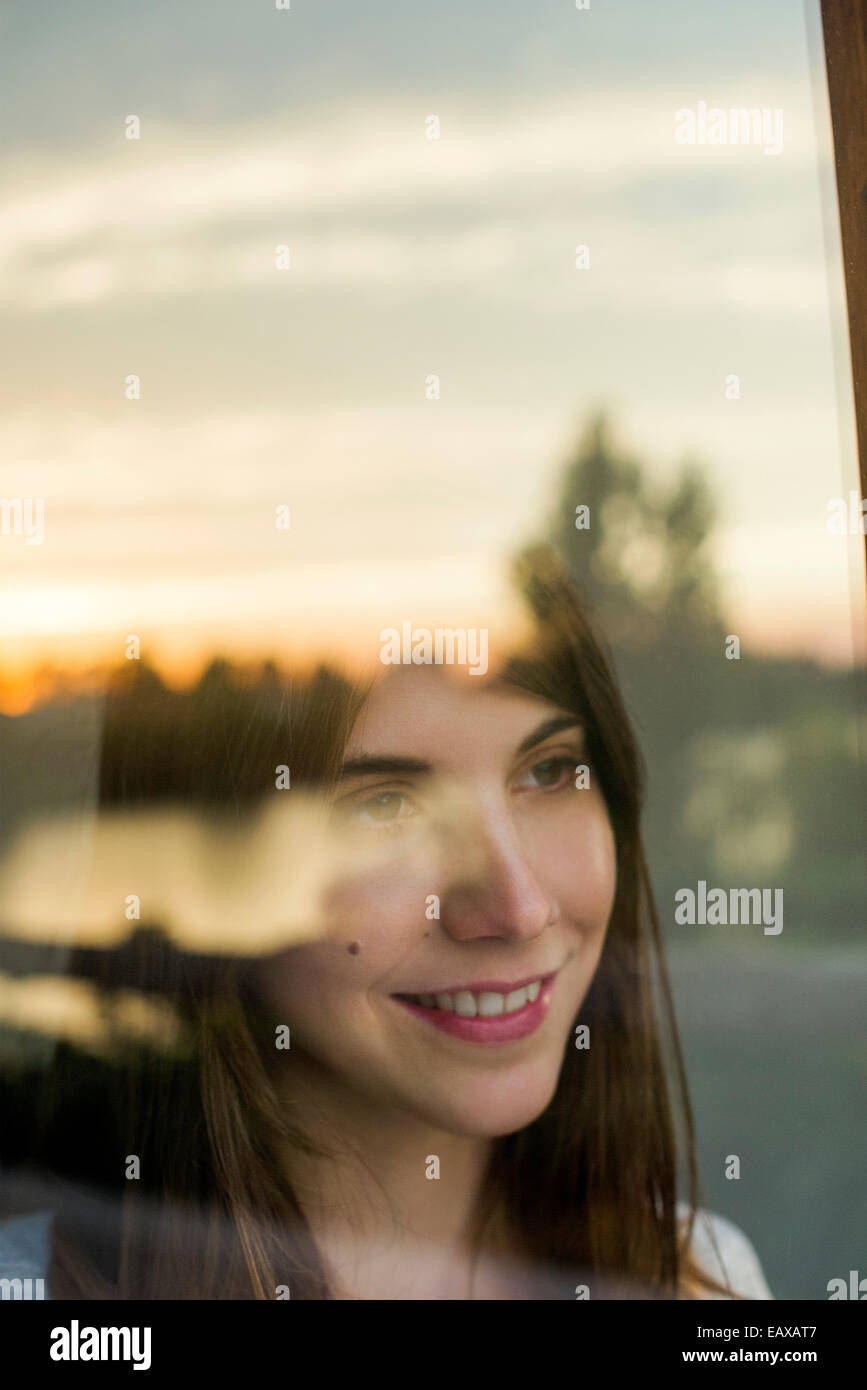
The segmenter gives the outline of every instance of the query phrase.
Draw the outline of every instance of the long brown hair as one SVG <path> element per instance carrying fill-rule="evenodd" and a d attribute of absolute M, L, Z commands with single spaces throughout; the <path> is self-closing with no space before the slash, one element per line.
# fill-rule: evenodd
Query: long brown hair
<path fill-rule="evenodd" d="M 519 579 L 535 621 L 535 640 L 503 672 L 508 682 L 575 711 L 586 725 L 590 760 L 602 787 L 617 846 L 617 891 L 600 962 L 575 1022 L 589 1026 L 591 1046 L 584 1051 L 567 1045 L 555 1095 L 543 1114 L 517 1133 L 495 1140 L 475 1220 L 474 1239 L 479 1249 L 495 1216 L 505 1221 L 513 1249 L 552 1276 L 548 1296 L 574 1298 L 576 1278 L 590 1283 L 592 1297 L 688 1297 L 725 1289 L 694 1266 L 687 1251 L 699 1196 L 693 1124 L 658 922 L 640 831 L 643 779 L 641 759 L 610 663 L 553 553 L 539 550 L 525 557 Z M 242 957 L 206 962 L 197 973 L 167 967 L 162 986 L 191 1022 L 193 1055 L 184 1062 L 142 1049 L 125 1072 L 116 1099 L 124 1141 L 152 1180 L 126 1184 L 111 1257 L 88 1259 L 84 1234 L 60 1213 L 49 1280 L 53 1297 L 271 1299 L 284 1287 L 292 1298 L 329 1298 L 328 1276 L 297 1197 L 275 1154 L 287 1142 L 309 1147 L 302 1126 L 277 1097 L 266 1066 Z M 208 786 L 188 767 L 182 790 L 186 796 L 231 794 L 235 805 L 291 747 L 293 775 L 323 788 L 334 776 L 363 693 L 338 675 L 322 669 L 306 686 L 270 684 L 268 709 L 239 692 L 228 730 L 209 727 L 207 701 L 195 706 L 200 733 L 227 759 Z M 128 797 L 141 776 L 142 738 L 131 749 L 128 701 L 107 724 L 103 784 Z M 679 1162 L 690 1216 L 685 1228 L 677 1213 Z"/>

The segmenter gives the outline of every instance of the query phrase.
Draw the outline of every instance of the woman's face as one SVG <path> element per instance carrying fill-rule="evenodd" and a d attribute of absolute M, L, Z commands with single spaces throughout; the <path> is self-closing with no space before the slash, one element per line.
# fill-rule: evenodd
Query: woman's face
<path fill-rule="evenodd" d="M 274 1017 L 291 1028 L 291 1051 L 279 1054 L 288 1067 L 314 1063 L 317 1087 L 416 1117 L 452 1134 L 492 1137 L 514 1132 L 537 1118 L 552 1098 L 579 1009 L 599 960 L 615 891 L 615 845 L 604 800 L 592 767 L 588 786 L 576 786 L 576 766 L 588 763 L 582 730 L 566 709 L 502 685 L 478 689 L 438 667 L 394 667 L 369 697 L 350 736 L 334 808 L 336 832 L 346 837 L 348 873 L 330 892 L 325 937 L 270 959 L 258 967 L 257 984 Z M 436 853 L 438 816 L 451 825 Z M 448 793 L 448 813 L 439 797 Z"/>

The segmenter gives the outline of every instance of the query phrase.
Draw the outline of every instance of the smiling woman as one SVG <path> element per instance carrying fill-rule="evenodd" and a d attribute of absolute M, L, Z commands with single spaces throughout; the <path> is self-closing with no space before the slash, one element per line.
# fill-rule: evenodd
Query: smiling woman
<path fill-rule="evenodd" d="M 436 1150 L 449 1173 L 480 1163 L 489 1137 L 517 1131 L 541 1114 L 552 1099 L 573 1021 L 598 963 L 615 892 L 615 847 L 601 787 L 575 789 L 575 768 L 585 760 L 584 735 L 577 715 L 503 682 L 476 691 L 437 668 L 400 667 L 371 692 L 350 736 L 338 808 L 362 834 L 390 837 L 394 850 L 367 873 L 355 871 L 334 888 L 329 939 L 297 949 L 259 972 L 260 988 L 276 1014 L 293 1018 L 302 1056 L 292 1063 L 292 1086 L 309 1056 L 328 1074 L 378 1102 L 367 1120 L 384 1139 L 388 1122 L 398 1131 L 388 1139 L 387 1152 Z M 462 836 L 475 852 L 475 873 L 458 853 L 433 864 L 421 837 L 431 815 L 430 802 L 451 792 Z M 341 946 L 344 935 L 361 940 L 363 957 L 349 963 Z M 407 1111 L 434 1131 L 429 1137 L 406 1126 Z M 435 896 L 434 930 L 425 915 L 429 896 Z M 338 1101 L 332 1127 L 346 1129 Z M 316 1099 L 327 1108 L 322 1081 Z M 462 1137 L 457 1145 L 435 1132 Z M 521 1041 L 520 1048 L 491 1046 Z"/>
<path fill-rule="evenodd" d="M 244 804 L 245 788 L 265 786 L 276 765 L 292 764 L 291 790 L 324 807 L 332 852 L 322 855 L 321 919 L 299 940 L 262 955 L 245 951 L 242 922 L 234 954 L 163 968 L 160 987 L 192 1025 L 196 1055 L 182 1064 L 141 1049 L 115 1106 L 120 1151 L 139 1160 L 134 1183 L 120 1178 L 98 1222 L 75 1194 L 57 1208 L 49 1282 L 52 1297 L 434 1299 L 769 1297 L 754 1253 L 738 1230 L 703 1214 L 693 1230 L 698 1198 L 689 1105 L 640 833 L 640 758 L 611 669 L 558 564 L 542 551 L 523 577 L 535 620 L 534 637 L 479 681 L 444 666 L 392 665 L 364 686 L 327 673 L 283 689 L 269 721 L 253 705 L 227 719 L 215 697 L 196 711 L 208 758 L 185 740 L 148 795 Z M 134 750 L 110 741 L 102 788 L 136 798 L 134 771 L 146 758 L 140 725 Z M 683 1121 L 686 1198 L 679 1201 L 671 1079 Z M 284 847 L 290 874 L 302 864 L 291 842 Z"/>

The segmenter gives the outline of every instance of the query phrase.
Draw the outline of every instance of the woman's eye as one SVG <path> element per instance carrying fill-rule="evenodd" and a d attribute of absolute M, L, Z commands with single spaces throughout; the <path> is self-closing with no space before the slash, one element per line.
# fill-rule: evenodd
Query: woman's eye
<path fill-rule="evenodd" d="M 555 787 L 564 782 L 564 775 L 571 772 L 574 760 L 560 757 L 545 760 L 530 767 L 520 780 L 519 784 L 526 786 L 535 786 L 548 788 Z"/>
<path fill-rule="evenodd" d="M 346 808 L 346 815 L 355 823 L 367 828 L 398 825 L 410 817 L 413 813 L 409 799 L 402 793 L 386 791 L 357 802 Z"/>

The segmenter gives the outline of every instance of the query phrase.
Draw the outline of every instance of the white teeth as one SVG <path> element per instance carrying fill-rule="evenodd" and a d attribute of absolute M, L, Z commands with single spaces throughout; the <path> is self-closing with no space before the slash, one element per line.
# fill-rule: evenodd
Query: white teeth
<path fill-rule="evenodd" d="M 466 990 L 457 991 L 455 995 L 441 993 L 436 995 L 422 994 L 416 997 L 421 1006 L 431 1009 L 435 1008 L 469 1018 L 475 1017 L 492 1018 L 515 1012 L 538 998 L 541 988 L 541 981 L 536 981 L 526 986 L 511 992 L 506 996 L 492 991 L 485 991 L 475 994 Z"/>
<path fill-rule="evenodd" d="M 484 992 L 479 995 L 478 1010 L 479 1016 L 486 1017 L 494 1017 L 504 1014 L 505 1002 L 503 995 L 493 992 Z"/>
<path fill-rule="evenodd" d="M 527 989 L 525 987 L 518 990 L 513 991 L 506 997 L 505 1012 L 510 1012 L 515 1011 L 525 1005 L 528 999 Z"/>
<path fill-rule="evenodd" d="M 472 993 L 468 991 L 460 991 L 455 995 L 454 1004 L 454 1010 L 459 1016 L 468 1017 L 475 1017 L 477 1014 L 476 1001 Z"/>

